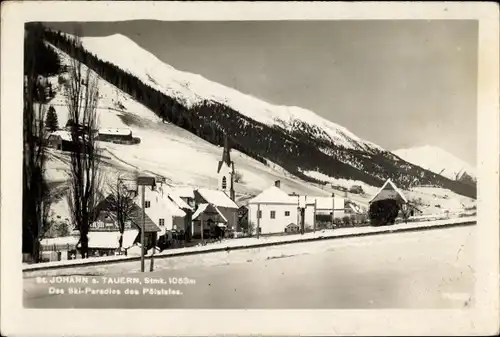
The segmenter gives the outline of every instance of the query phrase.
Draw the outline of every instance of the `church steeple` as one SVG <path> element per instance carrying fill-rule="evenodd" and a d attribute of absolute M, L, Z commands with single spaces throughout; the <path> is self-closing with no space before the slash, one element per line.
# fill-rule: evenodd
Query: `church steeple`
<path fill-rule="evenodd" d="M 224 147 L 223 151 L 222 158 L 219 162 L 217 172 L 219 176 L 219 189 L 220 189 L 229 194 L 230 198 L 234 201 L 235 200 L 234 181 L 234 164 L 231 160 L 230 155 L 230 149 L 229 140 L 227 134 L 224 137 Z"/>
<path fill-rule="evenodd" d="M 232 166 L 230 156 L 230 148 L 228 138 L 226 134 L 224 137 L 224 147 L 221 161 L 219 161 L 219 163 L 217 173 L 219 173 L 223 164 L 225 164 L 229 167 L 231 168 Z"/>

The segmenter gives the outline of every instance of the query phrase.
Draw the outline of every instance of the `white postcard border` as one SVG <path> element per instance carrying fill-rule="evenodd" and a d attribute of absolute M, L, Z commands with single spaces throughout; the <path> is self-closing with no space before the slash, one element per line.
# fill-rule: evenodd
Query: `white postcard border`
<path fill-rule="evenodd" d="M 298 335 L 387 335 L 490 334 L 498 332 L 499 314 L 499 133 L 500 124 L 498 112 L 499 90 L 499 22 L 498 7 L 493 3 L 464 2 L 460 3 L 296 3 L 242 3 L 176 2 L 28 1 L 2 3 L 1 38 L 1 154 L 1 270 L 1 285 L 2 333 L 8 335 L 117 335 L 204 335 L 227 334 Z M 122 21 L 134 19 L 179 20 L 313 20 L 458 19 L 479 20 L 478 133 L 478 233 L 476 292 L 477 302 L 474 309 L 462 310 L 108 310 L 48 310 L 22 309 L 21 239 L 22 123 L 22 84 L 24 23 L 31 21 Z"/>

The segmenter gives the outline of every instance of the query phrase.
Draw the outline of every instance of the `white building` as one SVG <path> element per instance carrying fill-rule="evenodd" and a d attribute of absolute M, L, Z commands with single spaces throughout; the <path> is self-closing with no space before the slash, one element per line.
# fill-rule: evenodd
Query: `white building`
<path fill-rule="evenodd" d="M 145 187 L 145 212 L 147 215 L 161 230 L 158 234 L 159 237 L 163 236 L 171 231 L 185 231 L 187 226 L 186 212 L 194 210 L 189 205 L 171 191 L 167 186 L 157 185 L 153 190 L 149 187 Z M 140 207 L 141 203 L 141 197 L 140 192 L 136 199 L 136 202 Z"/>
<path fill-rule="evenodd" d="M 248 220 L 252 225 L 254 232 L 259 228 L 259 232 L 263 234 L 288 232 L 289 231 L 296 231 L 301 228 L 303 218 L 305 230 L 314 228 L 317 214 L 331 214 L 334 209 L 334 217 L 343 217 L 345 214 L 345 200 L 342 196 L 327 197 L 301 196 L 287 193 L 281 189 L 280 182 L 276 181 L 274 186 L 270 187 L 249 201 L 249 209 Z"/>

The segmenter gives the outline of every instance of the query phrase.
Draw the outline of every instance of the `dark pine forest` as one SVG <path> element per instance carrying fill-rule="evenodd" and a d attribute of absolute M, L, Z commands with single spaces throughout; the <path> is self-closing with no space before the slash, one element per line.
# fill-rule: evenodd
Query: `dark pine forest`
<path fill-rule="evenodd" d="M 290 130 L 277 125 L 271 126 L 260 123 L 221 103 L 209 100 L 188 108 L 175 99 L 145 84 L 132 74 L 128 73 L 111 63 L 102 60 L 75 44 L 73 40 L 60 32 L 48 30 L 39 24 L 26 24 L 27 33 L 37 30 L 43 39 L 89 67 L 105 80 L 114 85 L 154 112 L 164 120 L 182 128 L 215 145 L 223 146 L 224 135 L 227 135 L 233 148 L 265 164 L 269 160 L 281 166 L 294 175 L 311 182 L 322 183 L 305 175 L 301 171 L 314 170 L 335 178 L 359 180 L 375 186 L 381 186 L 388 177 L 402 187 L 408 187 L 413 184 L 419 184 L 440 186 L 469 197 L 476 198 L 476 186 L 448 179 L 404 161 L 389 152 L 375 149 L 350 149 L 337 145 L 320 129 L 310 125 L 305 121 L 296 121 Z M 36 51 L 44 61 L 45 67 L 40 73 L 52 74 L 62 70 L 56 55 L 50 48 L 43 48 L 43 40 Z"/>

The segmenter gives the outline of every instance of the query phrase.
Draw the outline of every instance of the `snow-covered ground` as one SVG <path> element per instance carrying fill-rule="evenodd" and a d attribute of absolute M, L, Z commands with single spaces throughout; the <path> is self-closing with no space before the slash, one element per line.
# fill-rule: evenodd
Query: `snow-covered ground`
<path fill-rule="evenodd" d="M 451 213 L 458 212 L 462 212 L 474 208 L 476 204 L 476 200 L 458 194 L 448 189 L 432 187 L 414 187 L 409 190 L 402 190 L 409 201 L 416 206 L 422 211 L 422 215 L 437 214 L 445 213 L 447 211 Z M 379 191 L 378 187 L 371 186 L 363 182 L 359 181 L 341 179 L 333 178 L 315 171 L 305 171 L 303 173 L 311 177 L 331 184 L 322 188 L 326 191 L 339 190 L 332 186 L 347 188 L 349 190 L 354 186 L 360 186 L 363 190 L 364 194 L 359 194 L 347 192 L 338 192 L 342 195 L 347 194 L 348 198 L 354 201 L 362 206 L 367 207 L 370 199 Z"/>
<path fill-rule="evenodd" d="M 244 238 L 212 243 L 202 246 L 197 246 L 167 250 L 160 253 L 154 253 L 159 257 L 165 257 L 170 256 L 176 258 L 161 259 L 157 261 L 173 260 L 178 261 L 176 255 L 191 252 L 199 252 L 188 261 L 212 261 L 220 263 L 213 259 L 213 254 L 201 254 L 218 249 L 245 247 L 251 249 L 256 246 L 268 244 L 289 243 L 295 242 L 297 243 L 267 247 L 255 248 L 261 250 L 279 251 L 281 252 L 288 251 L 297 254 L 303 246 L 309 253 L 319 247 L 324 247 L 329 245 L 329 240 L 325 240 L 323 244 L 317 243 L 313 245 L 298 245 L 300 241 L 319 238 L 339 237 L 366 234 L 383 233 L 387 234 L 396 231 L 429 228 L 437 228 L 453 224 L 468 223 L 477 221 L 475 217 L 463 217 L 465 218 L 448 219 L 397 224 L 392 226 L 345 228 L 330 230 L 323 230 L 302 235 L 298 234 L 294 235 Z M 55 275 L 69 273 L 85 273 L 98 274 L 109 269 L 122 268 L 128 268 L 125 264 L 134 267 L 134 262 L 124 262 L 135 256 L 109 256 L 105 257 L 99 257 L 82 260 L 71 260 L 48 262 L 43 264 L 43 268 L 54 267 L 59 268 L 31 272 L 28 270 L 42 266 L 42 264 L 38 265 L 28 265 L 22 267 L 25 271 L 25 277 L 31 277 L 35 275 Z M 66 243 L 62 239 L 56 242 L 60 244 Z M 97 261 L 105 264 L 94 265 Z M 211 262 L 200 262 L 204 265 Z M 122 263 L 117 264 L 113 264 L 114 261 Z M 245 255 L 245 253 L 237 253 Z M 183 264 L 175 264 L 180 266 Z M 171 262 L 164 262 L 168 264 Z M 92 264 L 88 266 L 84 265 Z"/>
<path fill-rule="evenodd" d="M 139 273 L 139 261 L 118 265 L 113 270 L 101 271 L 103 276 L 85 276 L 86 287 L 105 290 L 111 288 L 123 292 L 127 289 L 139 289 L 139 296 L 107 296 L 104 302 L 101 296 L 83 294 L 76 296 L 48 294 L 48 288 L 54 285 L 37 282 L 36 278 L 23 279 L 24 305 L 28 308 L 53 308 L 164 309 L 168 308 L 187 309 L 413 309 L 429 309 L 462 308 L 474 305 L 474 287 L 476 228 L 471 226 L 424 232 L 403 233 L 376 237 L 363 237 L 279 246 L 240 251 L 221 252 L 199 256 L 186 256 L 174 259 L 155 260 L 154 272 Z M 144 293 L 143 288 L 176 289 L 182 292 L 182 296 L 152 296 Z M 118 284 L 115 280 L 127 278 L 138 280 L 137 284 Z M 59 284 L 57 288 L 65 289 L 83 284 L 75 279 L 77 284 Z M 164 284 L 154 283 L 150 280 L 158 281 L 165 280 Z M 170 281 L 183 279 L 183 284 Z M 114 280 L 112 286 L 107 280 Z M 149 272 L 149 260 L 146 265 Z"/>
<path fill-rule="evenodd" d="M 441 175 L 450 179 L 454 180 L 466 173 L 476 179 L 476 168 L 463 160 L 438 147 L 427 145 L 425 146 L 394 150 L 393 153 L 404 160 Z"/>

